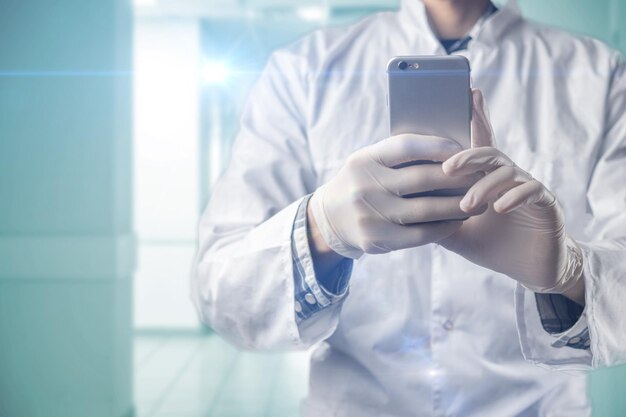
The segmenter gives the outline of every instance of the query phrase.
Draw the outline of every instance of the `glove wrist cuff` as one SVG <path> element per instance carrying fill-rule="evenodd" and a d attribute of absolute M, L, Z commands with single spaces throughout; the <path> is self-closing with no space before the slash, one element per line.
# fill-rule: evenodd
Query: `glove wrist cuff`
<path fill-rule="evenodd" d="M 327 214 L 324 202 L 324 194 L 326 185 L 321 185 L 314 193 L 309 202 L 311 209 L 321 236 L 329 247 L 338 254 L 347 258 L 356 259 L 360 258 L 363 254 L 363 251 L 347 243 L 339 236 Z"/>
<path fill-rule="evenodd" d="M 547 288 L 536 287 L 525 284 L 521 285 L 532 291 L 539 293 L 545 293 L 562 294 L 574 288 L 583 275 L 584 269 L 582 251 L 577 242 L 566 235 L 564 243 L 566 247 L 566 259 L 565 266 L 558 281 L 553 287 Z"/>

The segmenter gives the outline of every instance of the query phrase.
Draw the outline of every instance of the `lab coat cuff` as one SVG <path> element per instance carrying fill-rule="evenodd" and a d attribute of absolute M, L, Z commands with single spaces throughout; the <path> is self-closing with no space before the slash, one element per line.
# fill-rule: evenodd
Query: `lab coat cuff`
<path fill-rule="evenodd" d="M 294 266 L 295 304 L 295 308 L 298 322 L 305 320 L 324 309 L 343 300 L 348 295 L 348 286 L 352 268 L 352 260 L 347 259 L 341 263 L 331 272 L 334 284 L 332 288 L 325 288 L 323 282 L 318 281 L 315 271 L 308 241 L 307 220 L 307 205 L 311 196 L 309 195 L 302 200 L 298 209 L 294 222 L 292 234 L 292 255 Z"/>
<path fill-rule="evenodd" d="M 583 254 L 584 262 L 585 297 L 587 316 L 591 338 L 590 350 L 593 354 L 592 363 L 593 368 L 622 364 L 626 362 L 626 355 L 623 348 L 623 336 L 626 332 L 626 326 L 623 319 L 626 308 L 615 309 L 615 303 L 624 299 L 624 262 L 623 247 L 606 241 L 589 243 L 578 242 Z"/>
<path fill-rule="evenodd" d="M 523 355 L 525 359 L 539 366 L 546 367 L 552 369 L 577 371 L 590 370 L 592 361 L 592 353 L 585 344 L 589 337 L 587 318 L 587 309 L 585 309 L 576 323 L 570 328 L 562 333 L 550 334 L 543 327 L 536 300 L 535 293 L 518 283 L 515 292 L 515 307 L 518 335 Z"/>
<path fill-rule="evenodd" d="M 304 272 L 304 280 L 315 300 L 322 308 L 330 305 L 331 301 L 322 290 L 317 281 L 316 277 L 311 253 L 308 241 L 306 222 L 306 206 L 311 196 L 309 195 L 302 200 L 294 225 L 292 237 L 295 250 L 293 257 L 301 266 Z M 300 227 L 295 223 L 301 223 Z"/>

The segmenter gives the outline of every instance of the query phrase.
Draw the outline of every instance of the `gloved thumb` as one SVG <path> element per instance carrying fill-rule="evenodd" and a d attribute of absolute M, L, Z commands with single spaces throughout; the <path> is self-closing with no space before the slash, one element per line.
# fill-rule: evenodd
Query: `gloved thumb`
<path fill-rule="evenodd" d="M 472 111 L 471 134 L 471 147 L 474 148 L 487 146 L 496 147 L 493 131 L 489 118 L 488 110 L 482 92 L 478 89 L 472 89 Z"/>

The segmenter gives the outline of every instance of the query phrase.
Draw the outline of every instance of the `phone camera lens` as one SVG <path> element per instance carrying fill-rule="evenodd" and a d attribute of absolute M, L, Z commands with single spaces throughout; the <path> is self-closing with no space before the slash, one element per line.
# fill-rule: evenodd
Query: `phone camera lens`
<path fill-rule="evenodd" d="M 398 63 L 398 67 L 400 70 L 404 70 L 408 68 L 408 66 L 407 62 L 403 61 L 401 61 Z"/>

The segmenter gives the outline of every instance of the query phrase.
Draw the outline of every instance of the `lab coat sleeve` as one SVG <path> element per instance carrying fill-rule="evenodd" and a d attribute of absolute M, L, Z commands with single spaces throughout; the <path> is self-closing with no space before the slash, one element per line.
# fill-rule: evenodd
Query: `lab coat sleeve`
<path fill-rule="evenodd" d="M 616 56 L 609 90 L 605 134 L 587 190 L 587 199 L 592 218 L 587 230 L 587 241 L 578 241 L 583 253 L 586 307 L 578 323 L 569 330 L 570 336 L 587 330 L 590 337 L 590 350 L 574 349 L 555 341 L 555 337 L 542 330 L 533 293 L 518 286 L 516 293 L 516 306 L 519 335 L 523 353 L 528 360 L 557 369 L 589 369 L 626 363 L 626 264 L 626 67 L 621 56 Z"/>
<path fill-rule="evenodd" d="M 316 179 L 310 156 L 306 135 L 306 68 L 303 60 L 296 54 L 284 49 L 273 54 L 263 73 L 251 93 L 244 109 L 239 133 L 234 143 L 230 163 L 214 186 L 209 204 L 201 218 L 199 229 L 199 244 L 191 279 L 191 297 L 201 320 L 228 340 L 241 347 L 258 349 L 305 348 L 318 341 L 314 338 L 302 338 L 295 318 L 294 281 L 291 241 L 293 225 L 297 210 L 304 196 L 315 189 Z M 329 321 L 329 326 L 336 325 L 336 318 Z M 324 334 L 328 334 L 333 329 L 325 329 Z"/>

